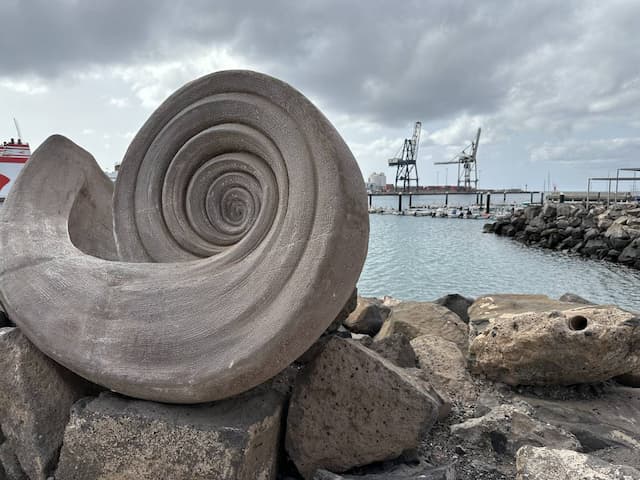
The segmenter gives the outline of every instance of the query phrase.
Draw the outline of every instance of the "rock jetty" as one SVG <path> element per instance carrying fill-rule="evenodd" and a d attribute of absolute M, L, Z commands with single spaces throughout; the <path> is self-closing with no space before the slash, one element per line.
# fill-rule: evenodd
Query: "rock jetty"
<path fill-rule="evenodd" d="M 610 206 L 595 206 L 588 209 L 583 205 L 546 203 L 542 206 L 538 205 L 527 206 L 484 226 L 484 231 L 510 237 L 527 244 L 557 250 L 574 252 L 590 258 L 603 259 L 624 264 L 640 270 L 640 206 L 636 203 L 617 204 Z"/>
<path fill-rule="evenodd" d="M 354 297 L 313 347 L 272 379 L 237 397 L 194 405 L 175 405 L 131 398 L 90 384 L 44 355 L 8 320 L 0 330 L 0 480 L 142 480 L 163 478 L 177 480 L 358 480 L 433 480 L 640 479 L 640 316 L 609 305 L 595 305 L 570 293 L 557 300 L 540 295 L 495 294 L 473 299 L 452 295 L 430 302 Z"/>

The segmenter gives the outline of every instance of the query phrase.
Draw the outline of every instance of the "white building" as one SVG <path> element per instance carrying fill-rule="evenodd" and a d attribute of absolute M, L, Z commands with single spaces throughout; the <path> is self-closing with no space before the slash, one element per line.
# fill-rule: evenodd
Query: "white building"
<path fill-rule="evenodd" d="M 369 176 L 368 180 L 368 184 L 375 186 L 376 189 L 382 190 L 385 188 L 386 184 L 386 176 L 383 172 L 378 173 L 374 172 Z"/>

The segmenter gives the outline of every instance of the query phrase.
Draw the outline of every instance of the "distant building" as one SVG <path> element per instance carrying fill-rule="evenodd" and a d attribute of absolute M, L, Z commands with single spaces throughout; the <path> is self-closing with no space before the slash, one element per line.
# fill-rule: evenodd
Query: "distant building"
<path fill-rule="evenodd" d="M 381 191 L 385 189 L 386 183 L 386 175 L 383 173 L 374 173 L 369 176 L 367 184 L 367 188 L 373 191 Z"/>

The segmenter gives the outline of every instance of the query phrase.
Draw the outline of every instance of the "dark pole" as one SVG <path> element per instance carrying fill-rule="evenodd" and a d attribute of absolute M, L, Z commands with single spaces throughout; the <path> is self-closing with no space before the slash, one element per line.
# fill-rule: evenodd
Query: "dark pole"
<path fill-rule="evenodd" d="M 486 212 L 487 214 L 490 213 L 490 204 L 491 194 L 489 193 L 487 193 L 486 202 Z"/>
<path fill-rule="evenodd" d="M 374 195 L 370 194 L 369 195 L 369 207 L 372 207 L 372 196 Z"/>
<path fill-rule="evenodd" d="M 402 193 L 399 193 L 398 196 L 398 211 L 401 212 L 402 212 Z"/>
<path fill-rule="evenodd" d="M 543 205 L 544 203 L 544 192 L 540 192 L 540 204 Z"/>
<path fill-rule="evenodd" d="M 412 195 L 410 192 L 409 197 L 409 208 L 412 208 Z"/>
<path fill-rule="evenodd" d="M 503 193 L 503 202 L 505 202 L 506 204 L 507 193 L 505 190 Z"/>
<path fill-rule="evenodd" d="M 530 197 L 530 203 L 533 204 L 533 198 L 534 194 L 535 193 L 531 192 Z"/>
<path fill-rule="evenodd" d="M 445 192 L 445 206 L 448 206 L 448 194 L 449 196 L 448 192 Z"/>

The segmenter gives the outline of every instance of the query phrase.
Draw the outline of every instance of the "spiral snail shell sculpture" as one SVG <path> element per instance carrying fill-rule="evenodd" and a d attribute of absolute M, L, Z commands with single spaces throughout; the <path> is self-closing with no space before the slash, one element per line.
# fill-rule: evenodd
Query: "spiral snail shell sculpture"
<path fill-rule="evenodd" d="M 121 164 L 115 188 L 89 153 L 62 136 L 51 136 L 32 154 L 0 212 L 0 300 L 7 313 L 38 348 L 56 361 L 89 380 L 133 397 L 173 403 L 194 403 L 225 398 L 247 390 L 271 378 L 308 349 L 334 319 L 352 293 L 366 257 L 369 230 L 366 197 L 361 173 L 348 147 L 324 115 L 296 89 L 272 77 L 249 71 L 216 72 L 187 84 L 166 100 L 152 115 L 133 140 Z"/>

